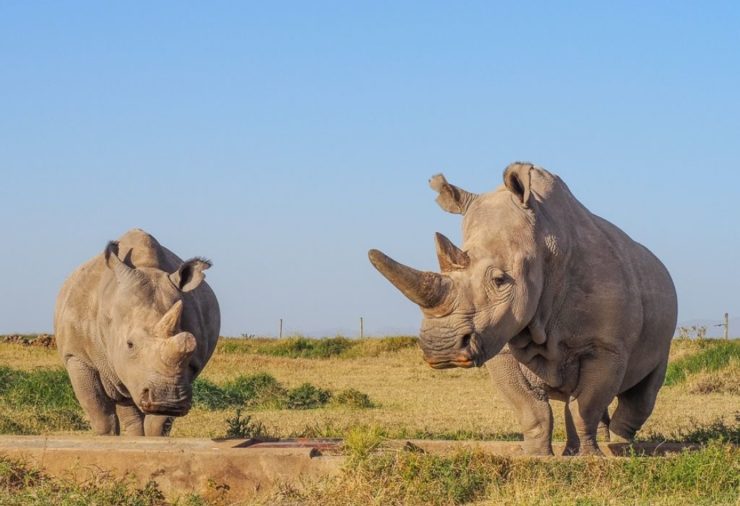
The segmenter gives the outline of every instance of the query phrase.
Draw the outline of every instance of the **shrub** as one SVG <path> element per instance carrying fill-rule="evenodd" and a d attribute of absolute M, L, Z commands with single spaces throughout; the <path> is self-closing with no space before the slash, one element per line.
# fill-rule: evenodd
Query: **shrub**
<path fill-rule="evenodd" d="M 305 383 L 300 386 L 289 391 L 284 404 L 288 409 L 310 409 L 320 407 L 326 404 L 332 396 L 329 391 L 321 389 L 309 383 Z"/>
<path fill-rule="evenodd" d="M 332 396 L 332 402 L 338 405 L 342 405 L 355 408 L 371 408 L 375 406 L 368 395 L 357 390 L 349 388 L 340 392 Z"/>

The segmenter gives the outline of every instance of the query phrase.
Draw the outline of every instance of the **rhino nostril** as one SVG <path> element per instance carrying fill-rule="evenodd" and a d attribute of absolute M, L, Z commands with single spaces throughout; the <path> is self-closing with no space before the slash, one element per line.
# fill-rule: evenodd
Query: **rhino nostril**
<path fill-rule="evenodd" d="M 461 348 L 467 348 L 469 347 L 472 335 L 470 334 L 466 334 L 461 338 L 460 345 Z"/>
<path fill-rule="evenodd" d="M 143 389 L 141 397 L 143 402 L 151 402 L 151 398 L 150 391 L 148 388 L 144 388 L 146 389 Z"/>

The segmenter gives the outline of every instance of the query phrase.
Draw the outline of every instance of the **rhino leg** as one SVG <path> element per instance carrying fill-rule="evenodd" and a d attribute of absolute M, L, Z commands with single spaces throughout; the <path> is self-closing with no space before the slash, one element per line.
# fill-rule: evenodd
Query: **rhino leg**
<path fill-rule="evenodd" d="M 485 363 L 494 384 L 514 409 L 524 437 L 522 448 L 526 455 L 553 455 L 551 441 L 553 426 L 553 419 L 552 412 L 546 392 L 528 380 L 521 368 L 519 363 L 506 349 Z"/>
<path fill-rule="evenodd" d="M 144 419 L 144 434 L 147 436 L 152 436 L 156 437 L 163 436 L 168 436 L 170 432 L 174 418 L 172 417 L 160 415 L 146 415 Z"/>
<path fill-rule="evenodd" d="M 566 446 L 563 453 L 564 456 L 575 455 L 579 453 L 579 440 L 571 412 L 569 402 L 565 402 L 564 414 L 567 438 Z M 603 441 L 610 441 L 610 435 L 609 431 L 610 421 L 608 410 L 605 410 L 602 416 L 598 426 L 597 432 L 601 437 Z"/>
<path fill-rule="evenodd" d="M 144 414 L 134 405 L 126 405 L 116 404 L 116 411 L 119 421 L 127 436 L 144 436 Z"/>
<path fill-rule="evenodd" d="M 94 432 L 99 435 L 118 435 L 120 431 L 118 420 L 115 411 L 115 402 L 106 395 L 97 371 L 85 364 L 75 357 L 69 357 L 66 362 L 67 370 L 76 396 L 89 419 Z"/>
<path fill-rule="evenodd" d="M 658 391 L 663 383 L 667 366 L 667 361 L 655 369 L 638 384 L 617 396 L 618 404 L 609 428 L 614 442 L 631 442 L 638 431 L 653 411 Z"/>
<path fill-rule="evenodd" d="M 603 455 L 598 446 L 596 437 L 599 426 L 609 405 L 617 394 L 626 368 L 626 363 L 616 354 L 606 350 L 597 350 L 590 357 L 581 359 L 578 384 L 574 393 L 571 412 L 578 449 L 578 455 Z"/>

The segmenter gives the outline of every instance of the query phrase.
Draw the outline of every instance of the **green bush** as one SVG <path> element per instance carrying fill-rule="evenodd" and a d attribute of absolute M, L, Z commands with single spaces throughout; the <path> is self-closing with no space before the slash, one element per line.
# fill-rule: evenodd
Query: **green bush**
<path fill-rule="evenodd" d="M 375 407 L 368 395 L 352 388 L 344 390 L 332 396 L 332 403 L 355 408 L 370 408 Z"/>
<path fill-rule="evenodd" d="M 300 386 L 289 391 L 284 404 L 287 409 L 311 409 L 320 407 L 326 404 L 331 399 L 331 393 L 327 391 L 314 386 L 309 383 L 305 383 Z"/>

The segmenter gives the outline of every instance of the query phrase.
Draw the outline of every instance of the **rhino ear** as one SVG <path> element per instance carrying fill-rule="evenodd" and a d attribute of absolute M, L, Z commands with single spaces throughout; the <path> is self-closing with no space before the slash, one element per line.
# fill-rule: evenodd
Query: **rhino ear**
<path fill-rule="evenodd" d="M 211 261 L 201 258 L 194 258 L 184 262 L 177 270 L 168 276 L 171 281 L 181 292 L 188 292 L 198 287 L 205 277 L 204 271 L 212 266 Z"/>
<path fill-rule="evenodd" d="M 435 241 L 438 259 L 441 271 L 446 272 L 465 269 L 470 263 L 470 259 L 467 253 L 463 251 L 456 246 L 446 237 L 440 233 L 435 233 Z"/>
<path fill-rule="evenodd" d="M 106 266 L 113 271 L 114 274 L 119 283 L 126 285 L 134 285 L 139 282 L 143 281 L 141 272 L 133 268 L 128 265 L 118 257 L 119 249 L 119 243 L 116 241 L 110 241 L 107 245 L 104 251 L 104 258 Z"/>
<path fill-rule="evenodd" d="M 503 177 L 506 188 L 515 195 L 524 208 L 528 208 L 531 194 L 531 172 L 534 167 L 531 163 L 523 162 L 514 162 L 505 169 Z"/>
<path fill-rule="evenodd" d="M 429 181 L 429 186 L 439 194 L 436 201 L 442 209 L 453 214 L 465 214 L 472 203 L 478 196 L 448 183 L 443 174 L 440 173 L 432 177 Z"/>

